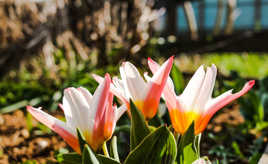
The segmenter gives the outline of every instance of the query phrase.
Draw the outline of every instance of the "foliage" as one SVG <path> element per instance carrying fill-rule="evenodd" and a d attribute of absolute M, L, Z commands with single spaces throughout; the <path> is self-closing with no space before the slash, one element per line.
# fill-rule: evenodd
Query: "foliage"
<path fill-rule="evenodd" d="M 64 58 L 63 53 L 60 49 L 55 55 L 57 56 L 56 61 L 58 65 L 58 77 L 51 77 L 48 69 L 44 68 L 42 70 L 41 76 L 33 76 L 29 70 L 21 70 L 15 80 L 11 77 L 6 77 L 5 80 L 0 82 L 0 104 L 2 113 L 13 111 L 28 104 L 45 106 L 46 109 L 55 110 L 62 97 L 62 90 L 68 86 L 78 86 L 83 85 L 92 92 L 98 84 L 91 78 L 90 73 L 94 72 L 101 75 L 107 72 L 115 74 L 115 70 L 118 70 L 118 66 L 105 66 L 101 68 L 97 68 L 88 61 L 84 63 L 76 59 L 71 66 Z M 237 102 L 239 104 L 241 113 L 245 120 L 245 122 L 235 126 L 223 124 L 223 132 L 215 132 L 208 129 L 208 135 L 204 135 L 202 139 L 208 141 L 209 145 L 215 145 L 208 149 L 202 150 L 203 145 L 201 145 L 201 155 L 207 155 L 211 156 L 215 163 L 218 158 L 220 163 L 256 163 L 262 154 L 263 148 L 266 142 L 267 135 L 266 131 L 268 126 L 267 119 L 268 114 L 267 109 L 268 100 L 267 78 L 258 81 L 257 87 L 255 88 Z M 134 155 L 144 154 L 141 147 L 148 147 L 146 144 L 154 145 L 152 150 L 158 150 L 157 144 L 165 147 L 166 153 L 164 154 L 160 151 L 153 152 L 156 154 L 149 156 L 155 156 L 152 161 L 157 159 L 162 154 L 168 161 L 172 161 L 173 156 L 180 157 L 180 151 L 175 155 L 174 151 L 181 148 L 171 146 L 178 141 L 182 140 L 183 136 L 178 137 L 169 132 L 172 129 L 165 127 L 170 125 L 168 111 L 156 116 L 148 123 L 146 123 L 133 104 L 132 105 L 132 113 L 136 112 L 131 123 L 126 115 L 121 118 L 118 123 L 114 134 L 119 138 L 117 142 L 106 142 L 110 149 L 109 153 L 114 162 L 122 162 L 127 159 L 132 159 Z M 232 71 L 227 80 L 220 79 L 216 83 L 214 95 L 217 95 L 232 88 L 241 88 L 245 81 L 241 80 L 241 75 Z M 184 85 L 188 79 L 184 77 L 179 68 L 173 66 L 171 76 L 175 84 L 183 84 L 181 85 L 175 85 L 176 92 L 180 94 L 185 86 Z M 83 160 L 78 154 L 72 154 L 59 153 L 57 157 L 58 161 L 61 162 L 70 158 L 78 160 Z M 27 129 L 32 130 L 31 117 L 27 115 Z M 94 154 L 98 161 L 103 160 L 110 160 L 105 157 L 98 155 L 101 151 L 96 154 Z M 37 126 L 44 133 L 49 132 L 41 124 Z M 185 151 L 192 151 L 193 145 L 189 145 Z M 93 155 L 89 147 L 85 153 Z M 150 137 L 155 138 L 152 140 L 158 140 L 157 143 L 152 143 Z M 151 128 L 151 126 L 162 127 L 155 129 Z M 168 138 L 164 141 L 160 138 Z M 28 162 L 35 163 L 32 161 L 26 161 Z M 225 69 L 233 69 L 229 67 Z M 81 149 L 85 149 L 84 145 Z M 227 106 L 232 108 L 234 106 Z M 134 157 L 138 159 L 141 157 Z M 230 59 L 236 60 L 231 57 Z M 91 157 L 89 156 L 83 158 Z"/>

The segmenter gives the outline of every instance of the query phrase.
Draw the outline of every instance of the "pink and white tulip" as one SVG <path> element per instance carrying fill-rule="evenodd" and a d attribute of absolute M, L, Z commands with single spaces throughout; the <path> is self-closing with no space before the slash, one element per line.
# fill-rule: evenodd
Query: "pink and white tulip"
<path fill-rule="evenodd" d="M 64 90 L 63 103 L 59 105 L 63 110 L 66 119 L 66 123 L 42 111 L 41 107 L 35 108 L 31 106 L 27 106 L 27 110 L 38 120 L 60 135 L 76 152 L 80 153 L 79 142 L 77 136 L 76 129 L 79 128 L 82 132 L 86 140 L 91 147 L 95 151 L 107 140 L 112 136 L 115 126 L 116 122 L 126 109 L 125 107 L 120 107 L 118 110 L 112 103 L 113 99 L 113 95 L 110 91 L 110 86 L 111 80 L 109 74 L 106 74 L 105 78 L 101 84 L 98 87 L 93 95 L 86 89 L 81 87 L 77 88 L 68 88 Z"/>
<path fill-rule="evenodd" d="M 111 92 L 121 100 L 129 108 L 130 98 L 139 109 L 140 109 L 147 120 L 155 116 L 157 112 L 158 107 L 161 95 L 172 67 L 173 57 L 170 57 L 159 69 L 159 70 L 155 72 L 154 76 L 151 78 L 146 78 L 147 82 L 142 77 L 135 66 L 129 62 L 124 62 L 120 68 L 120 74 L 122 79 L 115 77 L 113 79 L 113 83 L 111 86 Z M 92 75 L 99 83 L 103 81 L 103 78 L 97 75 Z"/>
<path fill-rule="evenodd" d="M 181 134 L 185 133 L 190 125 L 194 121 L 195 123 L 195 133 L 196 135 L 202 132 L 206 127 L 209 121 L 216 112 L 234 100 L 245 94 L 252 88 L 256 81 L 252 80 L 246 83 L 241 91 L 233 94 L 232 89 L 215 98 L 212 98 L 212 94 L 216 79 L 217 69 L 215 65 L 210 66 L 212 67 L 208 67 L 206 72 L 204 71 L 204 67 L 200 66 L 191 79 L 182 94 L 178 96 L 176 96 L 173 83 L 170 77 L 166 85 L 163 93 L 163 97 L 166 102 L 173 127 L 175 131 Z M 148 63 L 150 68 L 153 73 L 155 73 L 159 70 L 160 66 L 156 62 L 149 58 Z"/>
<path fill-rule="evenodd" d="M 191 164 L 211 164 L 211 162 L 210 161 L 203 158 L 200 158 L 198 159 Z"/>

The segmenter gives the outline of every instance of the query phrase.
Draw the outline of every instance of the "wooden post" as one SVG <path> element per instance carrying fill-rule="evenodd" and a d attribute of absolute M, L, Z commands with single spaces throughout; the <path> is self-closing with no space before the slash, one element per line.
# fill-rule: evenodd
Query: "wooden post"
<path fill-rule="evenodd" d="M 213 35 L 215 35 L 215 36 L 219 34 L 221 30 L 221 24 L 223 19 L 224 5 L 224 0 L 218 0 L 217 11 L 217 13 L 214 27 L 213 31 Z"/>
<path fill-rule="evenodd" d="M 199 13 L 198 11 L 199 21 L 198 19 L 199 27 L 199 32 L 203 33 L 205 30 L 205 26 L 204 28 L 205 22 L 205 8 L 206 10 L 205 6 L 205 2 L 204 0 L 200 0 L 198 8 Z"/>
<path fill-rule="evenodd" d="M 256 30 L 260 30 L 261 26 L 261 0 L 255 0 L 255 4 L 254 2 L 255 7 L 254 10 L 255 8 L 254 21 L 254 25 Z"/>
<path fill-rule="evenodd" d="M 171 1 L 167 1 L 167 11 L 166 9 L 167 17 L 166 21 L 165 30 L 167 35 L 176 35 L 177 33 L 177 5 L 174 1 L 170 0 Z"/>
<path fill-rule="evenodd" d="M 226 35 L 232 34 L 233 30 L 234 23 L 237 15 L 235 14 L 237 14 L 235 8 L 236 10 L 237 0 L 228 0 L 227 3 L 227 19 L 225 29 L 225 34 L 228 34 Z"/>
<path fill-rule="evenodd" d="M 197 40 L 198 38 L 197 25 L 195 17 L 193 8 L 191 2 L 186 1 L 183 5 L 186 17 L 186 18 L 188 25 L 189 30 L 191 35 L 191 39 L 193 40 Z"/>

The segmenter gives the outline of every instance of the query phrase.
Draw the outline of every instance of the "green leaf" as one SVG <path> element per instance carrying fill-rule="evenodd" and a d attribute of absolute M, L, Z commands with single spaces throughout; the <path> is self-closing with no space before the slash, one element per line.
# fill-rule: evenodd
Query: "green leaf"
<path fill-rule="evenodd" d="M 263 115 L 261 119 L 262 119 L 262 121 L 266 119 L 267 121 L 268 117 L 267 118 L 268 114 L 268 109 L 267 111 L 268 107 L 268 93 L 265 93 L 261 95 L 261 102 L 263 109 L 262 113 L 263 111 Z"/>
<path fill-rule="evenodd" d="M 71 153 L 61 154 L 57 155 L 57 158 L 58 162 L 65 164 L 101 164 L 120 164 L 120 163 L 113 159 L 106 157 L 102 155 L 98 154 L 95 155 L 94 153 L 88 145 L 84 145 L 86 146 L 82 149 L 84 150 L 82 156 L 76 153 Z"/>
<path fill-rule="evenodd" d="M 32 115 L 28 112 L 27 111 L 26 120 L 26 126 L 28 131 L 31 132 L 32 128 L 33 130 L 32 119 Z"/>
<path fill-rule="evenodd" d="M 27 100 L 23 100 L 13 104 L 5 107 L 0 110 L 0 114 L 1 112 L 2 114 L 12 112 L 16 110 L 24 107 L 28 105 L 34 106 L 40 103 L 41 102 L 41 98 L 40 97 L 36 97 L 38 98 L 35 98 L 29 101 Z"/>
<path fill-rule="evenodd" d="M 93 152 L 87 144 L 85 144 L 82 156 L 82 164 L 100 164 L 100 163 Z"/>
<path fill-rule="evenodd" d="M 96 156 L 100 163 L 103 164 L 119 164 L 121 163 L 111 158 L 109 158 L 103 155 L 99 154 L 96 155 Z"/>
<path fill-rule="evenodd" d="M 82 160 L 81 155 L 80 155 L 76 153 L 67 153 L 65 154 L 58 154 L 57 157 L 57 161 L 64 164 L 75 164 L 82 163 Z"/>
<path fill-rule="evenodd" d="M 77 134 L 79 142 L 80 147 L 80 151 L 83 152 L 84 145 L 88 144 L 87 143 L 84 136 L 83 135 L 83 134 L 79 128 L 77 128 Z"/>
<path fill-rule="evenodd" d="M 150 132 L 149 128 L 146 123 L 145 119 L 143 115 L 140 111 L 140 110 L 136 108 L 136 107 L 132 101 L 130 101 L 131 113 L 131 123 L 130 140 L 130 149 L 132 150 L 147 136 Z"/>
<path fill-rule="evenodd" d="M 245 159 L 246 161 L 246 158 L 240 149 L 240 148 L 237 142 L 235 141 L 232 142 L 232 147 L 234 150 L 235 154 L 239 156 L 241 159 Z"/>
<path fill-rule="evenodd" d="M 177 160 L 178 164 L 189 164 L 193 162 L 197 159 L 198 159 L 198 153 L 200 151 L 196 149 L 199 149 L 199 146 L 196 146 L 195 143 L 198 143 L 194 140 L 199 138 L 195 137 L 194 130 L 194 122 L 193 122 L 188 129 L 185 134 L 181 136 L 179 141 L 178 148 L 178 153 Z"/>
<path fill-rule="evenodd" d="M 162 126 L 148 135 L 144 139 L 135 149 L 130 152 L 126 159 L 124 163 L 127 164 L 138 164 L 136 163 L 143 164 L 162 164 L 160 163 L 171 164 L 175 162 L 177 150 L 176 146 L 176 142 L 173 135 L 172 134 L 168 129 L 166 126 Z"/>
<path fill-rule="evenodd" d="M 34 160 L 28 160 L 22 163 L 23 164 L 36 164 L 38 163 Z"/>
<path fill-rule="evenodd" d="M 258 163 L 258 162 L 260 159 L 262 155 L 261 153 L 257 152 L 256 152 L 249 158 L 249 162 L 247 163 L 251 164 L 255 164 Z"/>
<path fill-rule="evenodd" d="M 184 88 L 184 81 L 182 72 L 180 71 L 178 67 L 174 64 L 173 65 L 173 66 L 171 70 L 171 76 L 174 84 L 175 90 L 177 94 L 182 93 L 182 92 Z"/>

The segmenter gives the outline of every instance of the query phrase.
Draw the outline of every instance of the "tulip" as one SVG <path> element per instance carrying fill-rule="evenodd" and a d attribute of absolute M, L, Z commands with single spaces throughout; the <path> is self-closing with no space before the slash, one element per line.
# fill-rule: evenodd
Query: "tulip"
<path fill-rule="evenodd" d="M 106 140 L 110 139 L 113 133 L 115 126 L 116 122 L 125 110 L 127 108 L 122 106 L 118 110 L 112 103 L 113 95 L 110 91 L 110 86 L 111 80 L 109 74 L 106 74 L 104 81 L 100 84 L 93 95 L 86 89 L 81 87 L 77 88 L 78 89 L 71 87 L 64 90 L 63 103 L 59 105 L 64 112 L 66 123 L 48 114 L 41 110 L 41 107 L 35 108 L 31 106 L 27 106 L 27 110 L 38 120 L 60 135 L 76 152 L 80 153 L 79 143 L 77 135 L 76 129 L 79 128 L 90 146 L 94 151 L 98 150 Z"/>
<path fill-rule="evenodd" d="M 208 160 L 203 158 L 200 158 L 198 159 L 191 164 L 210 164 L 212 163 Z"/>
<path fill-rule="evenodd" d="M 182 94 L 178 96 L 175 95 L 173 82 L 170 78 L 166 85 L 162 95 L 165 100 L 169 113 L 174 130 L 180 134 L 184 134 L 193 121 L 195 122 L 195 134 L 197 135 L 203 131 L 206 127 L 209 121 L 216 112 L 234 100 L 245 94 L 252 88 L 256 81 L 252 80 L 246 83 L 241 91 L 233 94 L 232 89 L 215 98 L 212 98 L 212 94 L 216 79 L 217 69 L 215 65 L 210 66 L 205 73 L 203 66 L 200 66 L 191 79 Z M 157 72 L 160 67 L 156 62 L 149 58 L 148 63 L 150 68 L 153 73 Z"/>
<path fill-rule="evenodd" d="M 146 120 L 150 119 L 156 115 L 161 95 L 172 67 L 173 57 L 170 57 L 159 69 L 152 78 L 146 78 L 148 82 L 145 82 L 135 66 L 129 62 L 124 62 L 120 68 L 120 74 L 122 79 L 115 77 L 113 79 L 113 83 L 111 86 L 111 92 L 116 96 L 124 103 L 125 103 L 129 110 L 130 107 L 130 98 L 139 110 L 141 110 Z M 103 81 L 103 78 L 99 76 L 94 74 L 93 78 L 100 83 Z"/>

